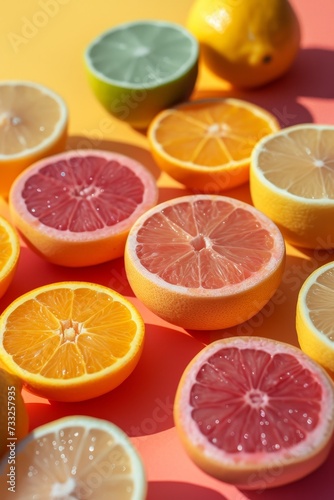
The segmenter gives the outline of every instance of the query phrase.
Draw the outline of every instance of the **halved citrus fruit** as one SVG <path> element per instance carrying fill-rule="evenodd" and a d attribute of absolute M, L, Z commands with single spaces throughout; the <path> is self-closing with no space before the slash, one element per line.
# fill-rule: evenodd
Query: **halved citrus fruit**
<path fill-rule="evenodd" d="M 20 243 L 18 235 L 12 224 L 8 222 L 5 218 L 0 216 L 0 298 L 5 294 L 14 277 L 17 267 L 20 254 Z"/>
<path fill-rule="evenodd" d="M 64 150 L 66 145 L 67 136 L 68 114 L 67 106 L 62 97 L 49 88 L 37 83 L 26 81 L 5 81 L 0 83 L 0 195 L 7 197 L 11 184 L 20 172 L 37 160 Z"/>
<path fill-rule="evenodd" d="M 74 150 L 47 158 L 36 163 L 27 169 L 17 178 L 12 187 L 9 198 L 9 204 L 13 222 L 33 249 L 49 261 L 63 266 L 85 266 L 97 264 L 122 256 L 128 231 L 137 218 L 157 202 L 158 190 L 155 180 L 149 171 L 140 163 L 126 156 L 111 152 L 96 150 Z"/>
<path fill-rule="evenodd" d="M 188 187 L 206 193 L 215 193 L 235 187 L 249 181 L 249 167 L 251 153 L 256 143 L 263 137 L 279 129 L 279 123 L 273 115 L 264 109 L 252 103 L 243 100 L 231 98 L 192 101 L 163 111 L 154 118 L 148 130 L 148 139 L 153 156 L 159 167 L 173 178 Z"/>
<path fill-rule="evenodd" d="M 146 306 L 163 319 L 186 328 L 210 330 L 230 327 L 248 319 L 257 313 L 270 299 L 280 284 L 285 262 L 285 244 L 280 232 L 269 219 L 251 206 L 238 200 L 217 195 L 192 195 L 174 199 L 158 205 L 141 216 L 130 230 L 125 251 L 125 269 L 130 284 L 135 294 Z"/>
<path fill-rule="evenodd" d="M 302 124 L 283 129 L 263 139 L 255 146 L 252 156 L 250 174 L 250 187 L 253 204 L 268 216 L 279 226 L 287 240 L 294 245 L 309 248 L 334 248 L 334 226 L 332 222 L 334 214 L 334 126 L 330 125 L 308 124 Z"/>
<path fill-rule="evenodd" d="M 103 33 L 91 42 L 85 52 L 85 64 L 89 83 L 95 95 L 101 104 L 115 117 L 128 123 L 137 128 L 146 128 L 154 116 L 163 109 L 186 99 L 191 95 L 196 82 L 198 70 L 199 47 L 196 38 L 182 26 L 178 24 L 160 20 L 140 20 L 118 25 Z"/>
<path fill-rule="evenodd" d="M 74 415 L 49 422 L 35 429 L 22 441 L 17 445 L 15 456 L 15 468 L 16 474 L 11 471 L 7 456 L 0 463 L 0 485 L 3 492 L 9 491 L 8 499 L 14 490 L 14 497 L 22 500 L 39 499 L 89 499 L 108 500 L 112 498 L 119 500 L 144 500 L 147 488 L 145 472 L 141 458 L 136 449 L 127 436 L 120 428 L 106 420 L 78 415 Z M 13 482 L 12 490 L 9 490 L 11 477 Z"/>
<path fill-rule="evenodd" d="M 0 319 L 0 360 L 7 369 L 21 379 L 27 389 L 34 393 L 51 400 L 66 401 L 80 401 L 99 396 L 113 389 L 124 381 L 135 368 L 140 358 L 143 346 L 145 329 L 141 315 L 129 300 L 113 290 L 101 285 L 83 282 L 61 282 L 43 286 L 30 291 L 14 300 L 4 311 Z"/>
<path fill-rule="evenodd" d="M 296 327 L 300 346 L 302 350 L 328 370 L 334 375 L 334 312 L 333 308 L 334 298 L 334 263 L 331 262 L 320 267 L 313 272 L 308 277 L 304 282 L 300 290 L 298 295 L 296 315 Z"/>
<path fill-rule="evenodd" d="M 174 413 L 176 428 L 186 450 L 193 461 L 207 473 L 224 481 L 246 489 L 260 489 L 280 486 L 301 478 L 312 472 L 325 461 L 333 443 L 334 419 L 334 389 L 331 379 L 322 368 L 299 349 L 290 345 L 272 340 L 256 337 L 235 337 L 216 341 L 202 349 L 185 369 L 178 386 L 174 407 Z"/>

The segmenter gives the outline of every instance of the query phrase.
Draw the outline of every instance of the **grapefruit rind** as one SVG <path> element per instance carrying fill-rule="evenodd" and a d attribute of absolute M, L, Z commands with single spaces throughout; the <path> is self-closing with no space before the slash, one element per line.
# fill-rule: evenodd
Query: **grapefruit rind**
<path fill-rule="evenodd" d="M 39 287 L 22 295 L 13 301 L 3 312 L 0 319 L 0 361 L 7 370 L 21 380 L 25 388 L 32 393 L 50 400 L 68 402 L 85 401 L 102 395 L 116 388 L 127 379 L 136 367 L 143 351 L 145 332 L 145 325 L 142 317 L 138 311 L 127 299 L 117 292 L 102 285 L 97 285 L 90 283 L 72 281 L 55 283 Z M 38 299 L 38 295 L 51 290 L 56 290 L 65 287 L 73 290 L 87 287 L 92 290 L 109 295 L 111 300 L 117 301 L 126 307 L 131 315 L 131 319 L 136 325 L 136 332 L 129 348 L 125 355 L 116 359 L 108 366 L 93 373 L 86 373 L 77 377 L 65 378 L 57 378 L 44 376 L 21 367 L 15 360 L 15 355 L 8 352 L 4 345 L 4 341 L 8 319 L 16 308 L 30 300 Z M 20 354 L 20 359 L 24 362 L 24 351 Z M 50 331 L 50 336 L 54 336 L 54 331 Z M 38 345 L 35 352 L 38 357 Z M 32 329 L 31 336 L 35 333 Z"/>
<path fill-rule="evenodd" d="M 149 210 L 136 221 L 130 230 L 125 249 L 125 268 L 128 280 L 136 296 L 152 311 L 164 320 L 187 329 L 202 330 L 214 330 L 227 328 L 241 323 L 249 319 L 263 308 L 273 295 L 280 285 L 285 265 L 285 246 L 283 238 L 276 226 L 265 216 L 251 206 L 237 200 L 217 195 L 190 195 L 162 203 Z M 218 289 L 189 288 L 168 283 L 157 275 L 150 272 L 147 268 L 143 266 L 136 252 L 137 238 L 138 231 L 151 216 L 174 204 L 192 202 L 205 199 L 231 201 L 234 206 L 245 208 L 255 216 L 273 236 L 274 246 L 271 259 L 257 275 L 238 284 Z"/>
<path fill-rule="evenodd" d="M 188 455 L 197 466 L 209 475 L 243 489 L 258 490 L 285 485 L 305 477 L 322 465 L 327 458 L 333 444 L 334 422 L 334 388 L 332 380 L 322 368 L 296 347 L 276 341 L 258 337 L 236 337 L 216 341 L 202 349 L 193 359 L 186 368 L 180 380 L 177 390 L 174 405 L 174 420 L 179 437 Z M 289 450 L 284 450 L 270 454 L 266 453 L 245 453 L 229 454 L 211 444 L 200 431 L 191 414 L 190 391 L 194 383 L 196 376 L 204 362 L 213 354 L 226 345 L 241 348 L 265 349 L 270 353 L 277 352 L 289 353 L 293 355 L 309 370 L 319 382 L 323 390 L 323 396 L 321 402 L 320 426 L 306 438 L 306 442 L 299 443 Z"/>

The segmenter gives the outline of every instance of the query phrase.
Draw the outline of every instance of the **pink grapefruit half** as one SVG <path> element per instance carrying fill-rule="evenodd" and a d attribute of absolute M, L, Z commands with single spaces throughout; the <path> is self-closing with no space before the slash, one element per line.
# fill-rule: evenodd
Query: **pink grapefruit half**
<path fill-rule="evenodd" d="M 30 246 L 47 260 L 56 264 L 73 267 L 94 265 L 114 259 L 123 255 L 125 243 L 130 228 L 137 218 L 157 202 L 158 191 L 154 177 L 142 164 L 127 156 L 112 152 L 97 150 L 75 150 L 48 157 L 35 163 L 21 174 L 13 184 L 9 197 L 9 204 L 13 222 Z"/>
<path fill-rule="evenodd" d="M 179 383 L 175 400 L 174 413 L 176 428 L 183 444 L 191 459 L 208 474 L 244 489 L 264 489 L 283 485 L 302 478 L 316 469 L 325 461 L 333 443 L 334 415 L 334 393 L 332 381 L 324 370 L 299 349 L 287 344 L 259 337 L 235 337 L 213 342 L 198 353 L 185 370 Z"/>
<path fill-rule="evenodd" d="M 130 284 L 137 297 L 151 310 L 166 321 L 188 329 L 203 330 L 223 329 L 241 323 L 257 313 L 270 299 L 280 285 L 285 261 L 285 246 L 283 238 L 277 226 L 267 217 L 250 205 L 236 199 L 217 195 L 191 195 L 173 199 L 155 206 L 140 217 L 130 230 L 125 249 L 125 269 Z"/>

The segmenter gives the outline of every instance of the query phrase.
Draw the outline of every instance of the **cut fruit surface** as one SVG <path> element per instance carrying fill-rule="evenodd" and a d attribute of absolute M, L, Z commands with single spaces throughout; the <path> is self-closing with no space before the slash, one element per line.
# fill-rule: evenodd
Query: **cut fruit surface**
<path fill-rule="evenodd" d="M 155 20 L 143 20 L 118 25 L 100 35 L 90 43 L 85 52 L 85 62 L 88 80 L 95 95 L 101 104 L 118 119 L 125 121 L 137 128 L 146 128 L 154 116 L 163 109 L 186 99 L 191 95 L 197 80 L 199 49 L 197 40 L 181 25 L 165 21 Z"/>
<path fill-rule="evenodd" d="M 7 196 L 12 183 L 19 173 L 34 162 L 42 158 L 59 152 L 65 149 L 67 137 L 68 111 L 66 104 L 62 98 L 53 91 L 37 83 L 22 81 L 6 81 L 0 83 L 0 195 Z"/>
<path fill-rule="evenodd" d="M 128 231 L 137 218 L 157 202 L 158 192 L 155 180 L 149 171 L 141 164 L 129 157 L 111 152 L 95 150 L 76 150 L 59 154 L 40 161 L 25 170 L 16 180 L 12 187 L 9 198 L 9 203 L 13 222 L 35 251 L 51 262 L 66 266 L 85 266 L 97 264 L 122 256 Z"/>
<path fill-rule="evenodd" d="M 334 263 L 331 262 L 316 269 L 304 282 L 299 292 L 297 304 L 296 319 L 296 326 L 299 343 L 303 351 L 306 353 L 334 375 L 334 313 L 333 309 L 334 297 Z"/>
<path fill-rule="evenodd" d="M 216 341 L 203 348 L 187 366 L 180 380 L 175 399 L 174 414 L 176 427 L 183 444 L 191 459 L 208 474 L 246 489 L 268 488 L 283 485 L 299 479 L 313 471 L 325 461 L 333 443 L 334 417 L 334 390 L 332 381 L 323 369 L 299 349 L 290 345 L 272 340 L 256 337 L 234 337 Z"/>
<path fill-rule="evenodd" d="M 295 245 L 308 248 L 334 248 L 334 227 L 332 223 L 334 212 L 334 125 L 302 124 L 283 129 L 263 139 L 255 146 L 252 156 L 250 174 L 250 187 L 252 199 L 255 206 L 266 214 L 279 226 L 287 240 Z"/>
<path fill-rule="evenodd" d="M 20 254 L 20 242 L 16 231 L 12 225 L 4 218 L 0 216 L 0 298 L 5 294 L 14 277 L 17 267 Z"/>
<path fill-rule="evenodd" d="M 127 436 L 120 428 L 108 421 L 79 415 L 74 415 L 53 421 L 37 428 L 28 435 L 16 448 L 15 465 L 18 473 L 15 483 L 15 496 L 18 500 L 53 499 L 77 499 L 108 500 L 112 498 L 119 500 L 144 500 L 147 488 L 145 473 L 140 455 Z M 0 487 L 6 499 L 11 497 L 12 493 L 8 491 L 9 464 L 7 456 L 0 463 Z"/>
<path fill-rule="evenodd" d="M 125 268 L 129 282 L 136 296 L 150 309 L 163 319 L 186 328 L 210 330 L 232 326 L 247 320 L 259 311 L 270 299 L 280 284 L 285 262 L 285 248 L 284 241 L 277 227 L 265 216 L 248 204 L 231 198 L 216 195 L 193 195 L 174 199 L 158 205 L 141 216 L 130 230 L 125 251 Z"/>
<path fill-rule="evenodd" d="M 52 400 L 67 401 L 79 401 L 99 396 L 113 389 L 125 380 L 134 369 L 140 358 L 143 346 L 145 329 L 143 321 L 139 313 L 129 300 L 109 288 L 97 284 L 81 282 L 61 282 L 40 287 L 25 294 L 13 301 L 2 314 L 0 324 L 0 360 L 8 370 L 19 377 L 27 388 L 38 395 Z"/>
<path fill-rule="evenodd" d="M 189 188 L 206 193 L 215 193 L 235 187 L 248 181 L 250 158 L 252 150 L 257 142 L 263 137 L 279 129 L 279 125 L 275 117 L 264 109 L 246 101 L 231 98 L 194 101 L 163 111 L 156 116 L 150 125 L 148 132 L 148 137 L 152 153 L 158 165 L 172 177 Z"/>

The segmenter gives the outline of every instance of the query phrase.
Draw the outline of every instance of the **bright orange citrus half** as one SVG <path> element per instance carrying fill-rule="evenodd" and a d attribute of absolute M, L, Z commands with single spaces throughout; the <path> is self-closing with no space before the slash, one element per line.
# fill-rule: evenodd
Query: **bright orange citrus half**
<path fill-rule="evenodd" d="M 7 369 L 22 380 L 26 388 L 41 396 L 52 400 L 65 401 L 80 401 L 99 396 L 113 389 L 124 381 L 134 369 L 140 358 L 143 346 L 145 329 L 143 321 L 139 313 L 129 300 L 107 287 L 97 284 L 82 282 L 61 282 L 43 286 L 26 293 L 12 302 L 3 313 L 0 320 L 0 360 Z"/>
<path fill-rule="evenodd" d="M 15 482 L 15 490 L 14 497 L 21 500 L 36 499 L 54 499 L 61 500 L 79 499 L 106 500 L 110 499 L 125 500 L 145 500 L 147 487 L 145 472 L 141 457 L 125 433 L 117 426 L 106 420 L 78 415 L 74 415 L 49 422 L 35 429 L 17 446 L 15 454 Z M 6 496 L 9 486 L 7 482 L 10 476 L 10 466 L 7 455 L 0 464 L 0 487 Z M 10 498 L 14 494 L 10 491 L 5 498 Z"/>
<path fill-rule="evenodd" d="M 263 137 L 279 129 L 279 123 L 273 115 L 264 109 L 250 102 L 240 99 L 227 98 L 219 99 L 192 101 L 161 112 L 151 122 L 148 132 L 149 143 L 154 158 L 161 169 L 166 172 L 173 178 L 191 189 L 205 193 L 217 193 L 240 185 L 247 182 L 249 178 L 249 169 L 251 153 L 256 143 Z"/>

